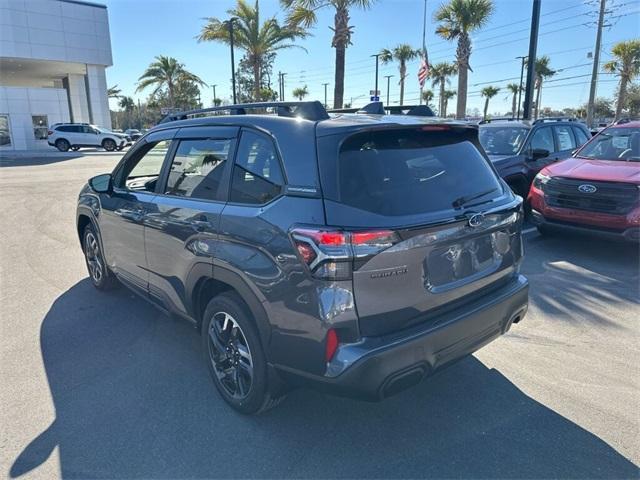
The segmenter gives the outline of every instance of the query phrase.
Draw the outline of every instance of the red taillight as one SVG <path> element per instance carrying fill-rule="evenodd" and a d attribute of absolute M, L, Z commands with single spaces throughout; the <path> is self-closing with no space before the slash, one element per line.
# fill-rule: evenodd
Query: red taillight
<path fill-rule="evenodd" d="M 325 361 L 329 363 L 332 359 L 337 349 L 339 343 L 337 334 L 334 329 L 329 329 L 327 333 L 325 348 Z"/>
<path fill-rule="evenodd" d="M 354 259 L 360 259 L 374 255 L 396 243 L 398 239 L 396 232 L 388 230 L 379 230 L 348 232 L 349 231 L 306 228 L 296 228 L 291 231 L 292 238 L 299 255 L 315 277 L 328 280 L 346 280 L 351 278 L 352 263 Z"/>

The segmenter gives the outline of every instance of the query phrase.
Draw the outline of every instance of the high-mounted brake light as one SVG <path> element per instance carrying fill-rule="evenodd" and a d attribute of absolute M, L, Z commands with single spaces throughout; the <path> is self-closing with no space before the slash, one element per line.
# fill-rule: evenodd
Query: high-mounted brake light
<path fill-rule="evenodd" d="M 309 268 L 314 277 L 329 280 L 346 280 L 351 278 L 353 260 L 367 258 L 391 246 L 398 241 L 397 233 L 389 230 L 378 230 L 349 232 L 340 230 L 331 230 L 308 228 L 296 228 L 291 231 L 292 240 L 300 257 Z"/>

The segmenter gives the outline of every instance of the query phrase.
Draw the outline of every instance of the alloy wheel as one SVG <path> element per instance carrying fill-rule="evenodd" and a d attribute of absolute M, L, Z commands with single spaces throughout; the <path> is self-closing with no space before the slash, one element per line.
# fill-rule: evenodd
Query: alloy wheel
<path fill-rule="evenodd" d="M 92 232 L 88 232 L 85 236 L 85 255 L 90 275 L 94 283 L 98 284 L 102 281 L 104 274 L 104 267 L 99 245 L 96 238 Z"/>
<path fill-rule="evenodd" d="M 250 391 L 253 379 L 253 361 L 246 337 L 240 326 L 232 316 L 225 312 L 219 312 L 214 315 L 209 327 L 208 337 L 209 357 L 219 383 L 229 396 L 235 399 L 243 399 L 247 397 Z"/>

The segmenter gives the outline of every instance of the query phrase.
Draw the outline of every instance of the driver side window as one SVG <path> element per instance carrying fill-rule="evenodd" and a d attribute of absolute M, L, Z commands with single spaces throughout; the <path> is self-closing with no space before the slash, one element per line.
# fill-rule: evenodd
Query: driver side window
<path fill-rule="evenodd" d="M 164 140 L 147 145 L 128 160 L 118 177 L 117 186 L 130 190 L 139 191 L 154 191 L 163 163 L 171 144 L 171 140 Z"/>
<path fill-rule="evenodd" d="M 533 135 L 530 144 L 530 149 L 543 149 L 548 151 L 551 153 L 555 151 L 553 138 L 552 131 L 550 127 L 546 127 L 538 129 Z"/>

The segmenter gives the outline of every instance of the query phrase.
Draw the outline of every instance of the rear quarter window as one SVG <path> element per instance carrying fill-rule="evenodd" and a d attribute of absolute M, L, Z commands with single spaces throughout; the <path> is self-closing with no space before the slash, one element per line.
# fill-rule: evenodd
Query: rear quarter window
<path fill-rule="evenodd" d="M 484 200 L 501 194 L 501 185 L 494 171 L 475 145 L 466 134 L 451 130 L 437 131 L 427 131 L 421 128 L 360 132 L 347 138 L 339 149 L 337 163 L 335 185 L 329 185 L 333 181 L 323 174 L 323 188 L 326 198 L 358 209 L 385 216 L 401 216 L 428 213 L 451 209 L 454 200 L 481 192 L 490 192 Z"/>

